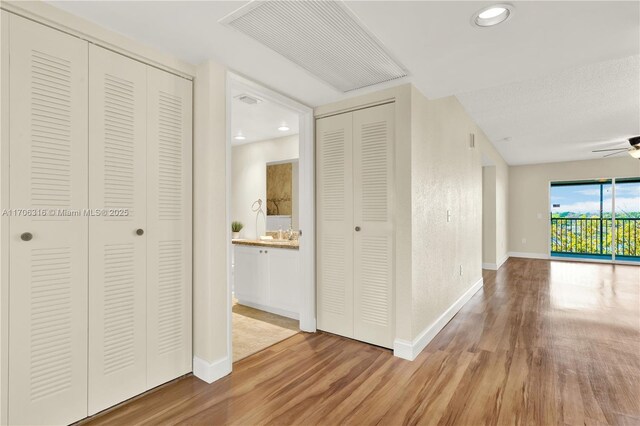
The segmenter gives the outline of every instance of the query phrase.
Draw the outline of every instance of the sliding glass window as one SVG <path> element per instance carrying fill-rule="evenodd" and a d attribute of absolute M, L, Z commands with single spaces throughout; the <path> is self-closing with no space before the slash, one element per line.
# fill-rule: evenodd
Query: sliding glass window
<path fill-rule="evenodd" d="M 568 257 L 607 260 L 640 261 L 640 178 L 626 179 L 607 179 L 583 181 L 552 182 L 550 189 L 550 225 L 551 232 L 550 239 L 551 245 L 550 249 L 552 257 Z"/>

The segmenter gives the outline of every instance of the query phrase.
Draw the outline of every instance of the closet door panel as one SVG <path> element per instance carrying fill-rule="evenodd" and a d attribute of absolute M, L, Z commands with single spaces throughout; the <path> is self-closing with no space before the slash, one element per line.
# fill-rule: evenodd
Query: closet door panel
<path fill-rule="evenodd" d="M 393 201 L 394 104 L 388 104 L 357 111 L 353 113 L 354 150 L 354 213 L 355 225 L 360 227 L 360 232 L 354 232 L 354 338 L 374 344 L 391 348 L 393 344 Z"/>
<path fill-rule="evenodd" d="M 192 86 L 190 81 L 148 66 L 148 181 L 147 294 L 147 351 L 148 355 L 147 384 L 150 388 L 192 371 L 191 294 L 191 228 L 192 120 Z"/>
<path fill-rule="evenodd" d="M 99 47 L 91 45 L 89 55 L 90 68 L 89 181 L 89 206 L 97 213 L 89 218 L 89 415 L 93 414 L 145 391 L 146 383 L 146 235 L 137 235 L 137 229 L 146 230 L 146 65 Z"/>
<path fill-rule="evenodd" d="M 353 220 L 352 139 L 352 114 L 348 113 L 316 120 L 317 168 L 316 186 L 317 198 L 317 254 L 317 312 L 319 329 L 353 338 L 353 239 L 354 225 Z"/>
<path fill-rule="evenodd" d="M 11 14 L 10 19 L 10 119 L 10 208 L 23 210 L 9 219 L 10 253 L 9 371 L 8 422 L 12 424 L 67 424 L 85 417 L 87 412 L 87 220 L 82 214 L 87 205 L 87 43 L 78 39 Z"/>

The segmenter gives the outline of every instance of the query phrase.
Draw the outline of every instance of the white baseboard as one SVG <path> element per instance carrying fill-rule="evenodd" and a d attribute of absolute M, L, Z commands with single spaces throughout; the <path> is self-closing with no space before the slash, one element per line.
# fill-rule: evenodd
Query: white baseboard
<path fill-rule="evenodd" d="M 491 270 L 498 270 L 509 258 L 509 254 L 507 254 L 501 259 L 500 259 L 498 263 L 482 263 L 482 269 Z"/>
<path fill-rule="evenodd" d="M 315 317 L 310 318 L 306 318 L 306 319 L 301 317 L 299 321 L 299 327 L 301 331 L 311 333 L 315 333 L 317 330 L 316 325 L 316 321 Z"/>
<path fill-rule="evenodd" d="M 483 285 L 483 279 L 481 278 L 457 300 L 437 319 L 429 326 L 420 333 L 413 341 L 409 341 L 400 339 L 395 339 L 394 344 L 394 356 L 413 361 L 428 344 L 446 325 L 455 315 L 471 298 Z"/>
<path fill-rule="evenodd" d="M 509 252 L 508 255 L 510 257 L 524 258 L 537 259 L 548 259 L 550 258 L 548 254 L 537 253 L 519 252 Z"/>
<path fill-rule="evenodd" d="M 231 373 L 232 369 L 231 360 L 229 356 L 212 363 L 208 363 L 207 361 L 203 360 L 196 356 L 193 357 L 193 374 L 198 378 L 208 383 L 211 383 Z"/>
<path fill-rule="evenodd" d="M 299 320 L 299 314 L 295 312 L 290 311 L 278 308 L 272 306 L 264 305 L 258 303 L 250 302 L 237 298 L 238 304 L 248 306 L 260 310 L 282 316 L 295 320 Z"/>

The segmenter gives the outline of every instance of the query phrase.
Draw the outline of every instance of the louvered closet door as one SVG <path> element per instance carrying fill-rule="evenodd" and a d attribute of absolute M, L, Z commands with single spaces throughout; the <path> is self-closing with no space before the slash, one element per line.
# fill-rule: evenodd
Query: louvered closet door
<path fill-rule="evenodd" d="M 9 371 L 8 424 L 68 424 L 87 415 L 87 218 L 82 216 L 54 216 L 55 213 L 78 211 L 87 208 L 87 43 L 75 38 L 16 16 L 10 15 L 10 205 L 11 209 L 35 209 L 48 215 L 10 217 L 10 254 Z M 21 240 L 22 233 L 31 233 L 32 239 L 28 241 Z"/>
<path fill-rule="evenodd" d="M 90 217 L 89 223 L 89 415 L 100 411 L 146 390 L 146 235 L 137 235 L 137 229 L 146 230 L 146 66 L 136 61 L 92 45 L 89 54 L 90 69 L 89 78 L 90 83 L 89 204 L 92 209 L 101 210 L 104 215 Z"/>
<path fill-rule="evenodd" d="M 156 69 L 148 67 L 148 161 L 147 268 L 147 298 L 148 368 L 147 381 L 148 387 L 153 387 L 186 373 L 192 371 L 191 294 L 191 173 L 192 144 L 191 127 L 192 86 L 190 81 Z"/>
<path fill-rule="evenodd" d="M 348 113 L 316 120 L 317 168 L 316 184 L 317 200 L 317 242 L 318 246 L 317 273 L 317 312 L 319 329 L 353 338 L 353 191 L 352 168 L 352 114 Z"/>
<path fill-rule="evenodd" d="M 354 232 L 354 337 L 359 340 L 382 346 L 391 348 L 393 344 L 393 225 L 392 221 L 394 105 L 389 104 L 353 112 L 354 151 L 354 224 L 362 229 L 358 232 Z"/>

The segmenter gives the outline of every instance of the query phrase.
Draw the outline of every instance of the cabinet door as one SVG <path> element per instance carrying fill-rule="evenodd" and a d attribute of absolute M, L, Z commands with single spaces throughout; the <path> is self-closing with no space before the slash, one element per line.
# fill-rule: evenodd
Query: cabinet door
<path fill-rule="evenodd" d="M 147 150 L 147 249 L 147 387 L 151 388 L 192 371 L 192 332 L 191 297 L 192 291 L 191 274 L 192 268 L 191 253 L 192 215 L 191 210 L 192 108 L 192 86 L 190 81 L 151 67 L 147 67 L 147 109 L 148 113 Z"/>
<path fill-rule="evenodd" d="M 317 214 L 317 312 L 319 329 L 353 338 L 353 224 L 352 135 L 352 112 L 316 120 L 317 165 L 316 170 Z"/>
<path fill-rule="evenodd" d="M 266 259 L 264 249 L 256 247 L 234 245 L 234 288 L 235 296 L 239 301 L 253 303 L 263 305 L 267 305 L 266 270 Z"/>
<path fill-rule="evenodd" d="M 352 233 L 354 241 L 354 338 L 389 348 L 393 346 L 393 225 L 392 218 L 394 123 L 394 104 L 388 104 L 353 112 L 354 168 L 354 221 L 361 231 Z"/>
<path fill-rule="evenodd" d="M 106 216 L 91 216 L 89 220 L 89 415 L 93 414 L 129 398 L 146 390 L 146 235 L 137 235 L 136 230 L 146 228 L 146 65 L 93 45 L 89 49 L 89 164 L 89 204 L 91 209 L 104 209 Z"/>
<path fill-rule="evenodd" d="M 87 68 L 87 42 L 11 14 L 10 19 L 10 119 L 10 208 L 15 209 L 37 209 L 36 216 L 12 216 L 9 221 L 10 279 L 8 424 L 68 424 L 87 416 L 87 220 L 82 211 L 87 208 Z M 31 240 L 21 238 L 22 233 L 31 233 Z"/>
<path fill-rule="evenodd" d="M 268 266 L 268 282 L 269 306 L 294 314 L 299 317 L 300 303 L 300 269 L 299 254 L 298 250 L 284 249 L 269 249 L 267 254 Z"/>

